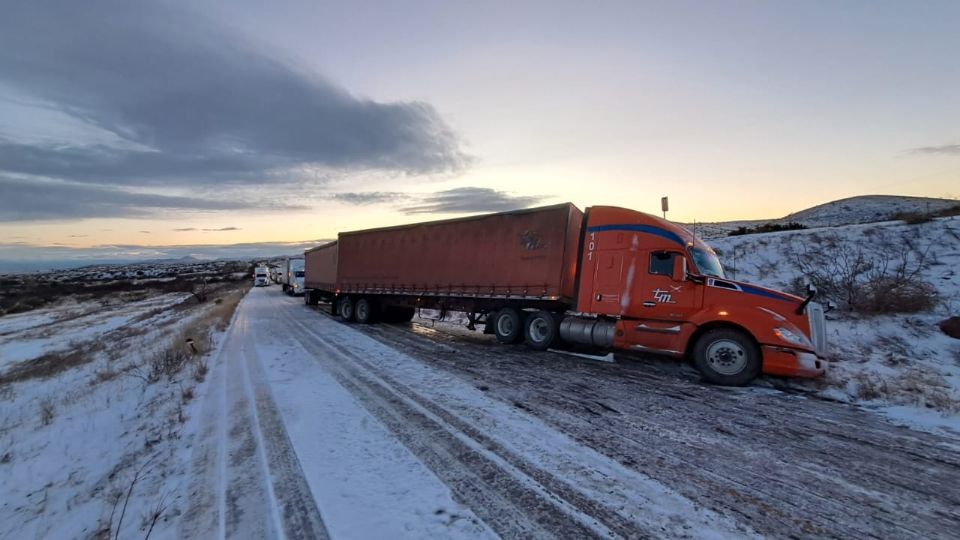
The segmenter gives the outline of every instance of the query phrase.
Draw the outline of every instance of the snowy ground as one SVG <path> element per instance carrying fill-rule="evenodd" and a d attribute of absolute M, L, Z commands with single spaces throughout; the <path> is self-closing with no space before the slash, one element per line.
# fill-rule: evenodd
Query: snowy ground
<path fill-rule="evenodd" d="M 542 538 L 676 538 L 815 537 L 950 538 L 960 523 L 960 501 L 954 488 L 960 481 L 960 431 L 923 432 L 900 427 L 869 410 L 763 384 L 741 389 L 702 385 L 694 372 L 678 362 L 618 355 L 611 363 L 496 344 L 492 337 L 448 324 L 346 325 L 272 288 L 251 289 L 208 359 L 209 372 L 199 384 L 189 372 L 148 384 L 133 366 L 175 332 L 199 323 L 205 312 L 141 307 L 143 315 L 162 321 L 163 313 L 179 313 L 168 325 L 151 323 L 149 332 L 131 334 L 127 348 L 47 378 L 18 381 L 2 386 L 0 438 L 0 538 L 106 538 L 119 530 L 119 537 L 184 538 Z M 10 319 L 6 331 L 30 333 L 32 324 Z M 33 322 L 44 325 L 57 316 L 38 312 Z"/>
<path fill-rule="evenodd" d="M 919 427 L 950 427 L 960 432 L 960 341 L 946 336 L 936 327 L 940 321 L 960 313 L 960 217 L 939 219 L 918 225 L 890 222 L 730 237 L 709 241 L 719 252 L 730 277 L 779 289 L 787 289 L 800 273 L 795 262 L 809 252 L 835 249 L 829 246 L 848 246 L 862 250 L 872 257 L 888 257 L 895 263 L 906 245 L 913 246 L 912 257 L 925 252 L 928 265 L 915 278 L 926 281 L 935 287 L 937 298 L 934 308 L 916 313 L 872 315 L 859 314 L 841 309 L 828 314 L 828 329 L 831 353 L 828 373 L 822 381 L 792 384 L 830 398 L 867 404 L 881 409 L 900 421 Z"/>
<path fill-rule="evenodd" d="M 120 295 L 107 296 L 96 301 L 77 303 L 69 300 L 58 306 L 0 317 L 0 371 L 10 364 L 38 357 L 46 353 L 80 348 L 90 341 L 100 339 L 119 329 L 134 331 L 156 325 L 164 325 L 171 313 L 171 308 L 192 298 L 190 293 L 168 293 L 130 302 L 123 301 Z"/>
<path fill-rule="evenodd" d="M 960 522 L 954 487 L 960 479 L 960 434 L 937 435 L 900 428 L 856 407 L 763 387 L 731 389 L 703 385 L 679 363 L 623 358 L 608 364 L 555 353 L 532 354 L 520 347 L 496 346 L 488 336 L 443 325 L 345 325 L 271 289 L 254 289 L 244 301 L 211 373 L 193 446 L 190 485 L 175 534 L 183 537 L 406 538 L 443 537 L 667 537 L 671 538 L 820 537 L 948 538 Z"/>
<path fill-rule="evenodd" d="M 192 395 L 202 392 L 204 376 L 194 369 L 205 361 L 201 357 L 173 376 L 149 380 L 153 357 L 175 347 L 184 347 L 184 338 L 194 338 L 199 346 L 206 346 L 207 329 L 227 306 L 212 300 L 201 306 L 180 292 L 130 302 L 127 294 L 108 294 L 94 301 L 62 302 L 54 307 L 0 318 L 0 493 L 0 538 L 107 538 L 119 531 L 119 538 L 145 537 L 155 512 L 161 512 L 152 534 L 162 536 L 181 507 L 179 503 L 189 460 L 188 442 L 191 438 Z M 230 299 L 226 288 L 213 295 L 222 301 Z"/>

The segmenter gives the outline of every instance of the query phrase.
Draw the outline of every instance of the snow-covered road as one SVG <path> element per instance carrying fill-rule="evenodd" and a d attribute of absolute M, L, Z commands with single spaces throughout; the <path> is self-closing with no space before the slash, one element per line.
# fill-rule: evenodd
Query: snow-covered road
<path fill-rule="evenodd" d="M 212 369 L 193 455 L 193 486 L 179 533 L 185 537 L 398 538 L 451 537 L 820 537 L 947 538 L 960 526 L 960 439 L 907 430 L 854 407 L 763 388 L 732 389 L 703 386 L 668 363 L 600 363 L 555 353 L 534 354 L 520 348 L 492 345 L 487 336 L 448 333 L 419 326 L 347 326 L 271 288 L 254 289 L 242 303 Z"/>

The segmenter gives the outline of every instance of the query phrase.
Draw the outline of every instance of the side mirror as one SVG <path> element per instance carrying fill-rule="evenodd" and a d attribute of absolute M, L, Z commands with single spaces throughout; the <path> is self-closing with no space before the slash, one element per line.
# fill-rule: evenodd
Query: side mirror
<path fill-rule="evenodd" d="M 674 257 L 673 266 L 672 278 L 674 281 L 681 282 L 686 281 L 688 276 L 687 267 L 687 261 L 685 257 L 679 254 Z"/>
<path fill-rule="evenodd" d="M 816 295 L 818 291 L 816 286 L 811 283 L 807 283 L 806 288 L 807 294 L 812 297 Z"/>

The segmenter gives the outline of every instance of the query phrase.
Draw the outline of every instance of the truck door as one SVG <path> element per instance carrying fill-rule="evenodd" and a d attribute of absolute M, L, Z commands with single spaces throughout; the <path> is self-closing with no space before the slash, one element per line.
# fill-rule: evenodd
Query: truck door
<path fill-rule="evenodd" d="M 595 267 L 594 282 L 594 294 L 591 311 L 595 313 L 612 314 L 619 313 L 621 309 L 621 300 L 623 293 L 623 284 L 624 250 L 604 250 L 596 252 L 597 259 Z"/>
<path fill-rule="evenodd" d="M 631 311 L 638 315 L 638 320 L 625 329 L 632 337 L 631 341 L 644 347 L 655 350 L 678 353 L 683 351 L 679 341 L 681 332 L 701 303 L 699 295 L 702 291 L 692 282 L 683 278 L 684 256 L 681 252 L 666 250 L 640 251 L 637 267 L 642 275 L 639 280 L 639 290 L 635 289 L 635 299 L 632 303 L 638 307 Z"/>

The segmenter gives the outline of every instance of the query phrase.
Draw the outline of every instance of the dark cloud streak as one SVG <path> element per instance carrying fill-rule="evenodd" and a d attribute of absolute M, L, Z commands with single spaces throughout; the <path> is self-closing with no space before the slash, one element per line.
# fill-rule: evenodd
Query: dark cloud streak
<path fill-rule="evenodd" d="M 465 187 L 443 191 L 423 197 L 418 204 L 403 208 L 402 211 L 407 214 L 464 213 L 498 212 L 526 208 L 541 202 L 545 198 L 537 196 L 517 196 L 488 188 L 472 187 Z"/>
<path fill-rule="evenodd" d="M 952 145 L 930 146 L 915 148 L 910 151 L 913 153 L 921 154 L 944 155 L 960 155 L 960 144 L 956 144 Z"/>
<path fill-rule="evenodd" d="M 121 189 L 55 181 L 43 181 L 0 177 L 0 221 L 53 220 L 64 220 L 97 217 L 151 217 L 163 210 L 192 211 L 240 210 L 252 208 L 254 204 L 238 201 L 209 199 L 133 192 Z"/>
<path fill-rule="evenodd" d="M 409 194 L 394 192 L 343 192 L 332 194 L 329 198 L 336 201 L 356 205 L 365 205 L 389 203 L 409 198 Z"/>

